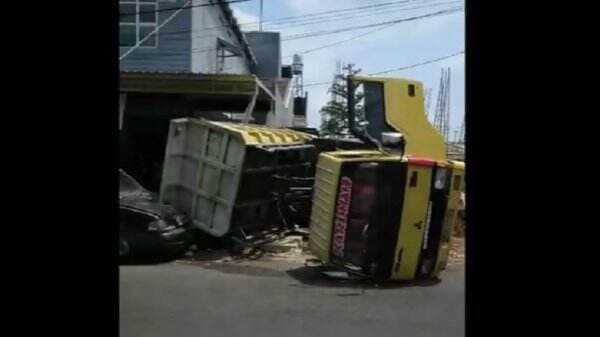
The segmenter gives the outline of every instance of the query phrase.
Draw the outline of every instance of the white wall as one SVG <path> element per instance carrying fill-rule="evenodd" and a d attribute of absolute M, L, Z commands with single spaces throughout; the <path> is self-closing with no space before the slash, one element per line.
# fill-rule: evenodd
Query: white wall
<path fill-rule="evenodd" d="M 218 27 L 230 23 L 219 19 L 226 20 L 226 18 L 218 5 L 213 6 L 195 7 L 191 9 L 192 13 L 191 55 L 191 71 L 194 73 L 216 73 L 217 69 L 217 54 L 216 50 L 218 37 L 235 45 L 240 47 L 240 43 L 230 27 Z M 245 53 L 240 57 L 230 57 L 225 59 L 225 65 L 222 73 L 237 74 L 249 74 L 250 70 L 247 64 Z M 210 0 L 192 0 L 193 5 L 207 4 Z"/>
<path fill-rule="evenodd" d="M 291 91 L 292 83 L 290 79 L 279 79 L 277 83 L 274 87 L 275 88 L 273 93 L 276 98 L 273 111 L 269 113 L 266 124 L 273 127 L 289 127 L 294 126 L 293 105 L 293 100 Z"/>
<path fill-rule="evenodd" d="M 293 126 L 300 127 L 307 127 L 306 118 L 305 116 L 294 116 L 294 121 Z"/>

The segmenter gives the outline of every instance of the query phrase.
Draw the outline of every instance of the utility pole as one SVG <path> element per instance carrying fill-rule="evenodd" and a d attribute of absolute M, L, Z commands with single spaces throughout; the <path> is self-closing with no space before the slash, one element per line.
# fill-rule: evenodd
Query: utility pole
<path fill-rule="evenodd" d="M 352 68 L 356 65 L 352 63 L 351 63 L 346 66 L 342 69 L 347 71 L 347 76 L 355 75 L 356 74 L 362 71 L 362 69 L 354 69 Z"/>

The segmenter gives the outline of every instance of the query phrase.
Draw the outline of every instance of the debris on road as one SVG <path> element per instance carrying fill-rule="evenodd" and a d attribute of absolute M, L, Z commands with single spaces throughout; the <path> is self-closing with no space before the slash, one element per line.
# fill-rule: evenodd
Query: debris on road
<path fill-rule="evenodd" d="M 453 237 L 451 241 L 451 245 L 448 262 L 448 265 L 455 265 L 464 263 L 465 255 L 465 241 L 464 237 Z"/>
<path fill-rule="evenodd" d="M 266 243 L 259 247 L 266 252 L 275 254 L 282 253 L 287 253 L 292 252 L 301 253 L 301 246 L 303 238 L 300 236 L 287 236 L 280 240 L 275 241 Z"/>
<path fill-rule="evenodd" d="M 177 262 L 209 269 L 217 270 L 228 273 L 239 273 L 251 275 L 276 276 L 280 273 L 296 270 L 310 269 L 321 275 L 321 282 L 343 283 L 349 281 L 362 279 L 363 278 L 343 270 L 325 265 L 310 252 L 307 240 L 301 236 L 293 235 L 288 235 L 264 244 L 253 247 L 248 246 L 234 252 L 230 249 L 225 248 L 207 249 L 196 247 L 197 251 L 189 253 Z M 464 263 L 465 254 L 464 246 L 465 238 L 453 237 L 451 241 L 451 246 L 448 263 L 450 267 Z"/>
<path fill-rule="evenodd" d="M 214 264 L 227 264 L 239 266 L 257 266 L 284 270 L 304 265 L 305 261 L 316 258 L 309 251 L 308 246 L 308 242 L 304 237 L 297 235 L 290 235 L 274 239 L 264 243 L 253 246 L 240 246 L 238 242 L 230 249 L 225 248 L 217 249 L 200 249 L 195 252 L 190 252 L 178 262 L 202 266 L 206 266 Z"/>

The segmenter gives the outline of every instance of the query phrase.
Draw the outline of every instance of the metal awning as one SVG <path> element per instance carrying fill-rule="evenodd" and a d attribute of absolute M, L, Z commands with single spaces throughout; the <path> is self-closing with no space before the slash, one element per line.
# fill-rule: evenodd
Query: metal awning
<path fill-rule="evenodd" d="M 258 87 L 257 101 L 271 101 L 276 100 L 274 96 L 261 82 L 256 76 L 252 75 L 224 74 L 198 74 L 190 73 L 142 72 L 122 71 L 120 74 L 120 93 L 157 93 L 180 94 L 191 94 L 213 98 L 231 99 L 232 98 L 250 97 L 254 96 Z"/>

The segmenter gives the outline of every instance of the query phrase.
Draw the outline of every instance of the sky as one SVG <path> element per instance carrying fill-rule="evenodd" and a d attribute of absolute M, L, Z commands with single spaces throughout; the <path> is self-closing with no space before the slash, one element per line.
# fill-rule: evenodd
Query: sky
<path fill-rule="evenodd" d="M 365 74 L 407 66 L 464 51 L 464 10 L 450 14 L 394 24 L 371 34 L 340 44 L 303 55 L 305 84 L 328 81 L 333 78 L 338 60 L 345 64 L 352 63 Z M 289 35 L 365 25 L 422 15 L 452 8 L 464 8 L 464 1 L 438 0 L 263 0 L 263 31 L 279 31 L 283 40 Z M 423 82 L 425 88 L 432 88 L 429 118 L 433 119 L 442 67 L 451 67 L 450 118 L 450 134 L 452 139 L 460 127 L 464 117 L 464 53 L 441 61 L 379 76 L 404 78 Z M 339 33 L 282 42 L 283 64 L 290 64 L 292 54 L 354 37 L 378 28 L 372 27 Z M 310 127 L 319 127 L 320 121 L 319 109 L 326 104 L 330 97 L 327 91 L 329 84 L 304 87 L 308 94 L 307 122 Z M 244 31 L 257 30 L 260 10 L 260 0 L 252 0 L 231 5 Z M 379 4 L 389 5 L 358 10 L 342 11 L 349 8 L 370 6 Z M 290 19 L 276 21 L 272 20 L 300 15 L 308 15 L 294 22 Z M 326 11 L 337 11 L 320 17 L 312 14 Z"/>

